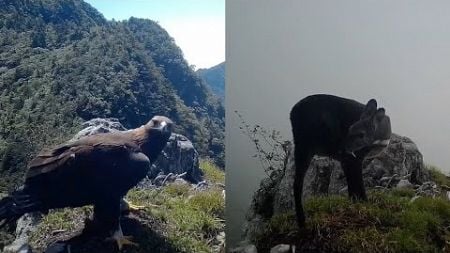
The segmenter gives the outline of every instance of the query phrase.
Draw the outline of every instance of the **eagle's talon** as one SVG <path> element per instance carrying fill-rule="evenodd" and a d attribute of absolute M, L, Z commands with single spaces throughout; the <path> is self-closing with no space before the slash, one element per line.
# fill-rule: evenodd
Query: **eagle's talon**
<path fill-rule="evenodd" d="M 127 208 L 131 211 L 138 211 L 145 210 L 145 208 L 147 207 L 143 206 L 136 205 L 129 203 L 129 208 Z"/>
<path fill-rule="evenodd" d="M 117 244 L 119 250 L 123 250 L 122 249 L 124 245 L 129 245 L 138 247 L 139 245 L 139 244 L 132 241 L 132 236 L 114 235 L 113 236 L 106 239 L 108 241 L 115 241 Z"/>
<path fill-rule="evenodd" d="M 112 236 L 107 238 L 106 240 L 110 241 L 112 240 L 116 241 L 119 250 L 123 250 L 122 249 L 124 245 L 139 246 L 139 244 L 132 241 L 132 236 L 124 236 L 121 229 L 120 224 L 117 230 L 116 230 Z"/>
<path fill-rule="evenodd" d="M 119 238 L 114 238 L 118 246 L 119 250 L 123 250 L 122 249 L 124 245 L 129 245 L 138 247 L 139 245 L 139 244 L 132 241 L 132 236 L 123 236 Z"/>
<path fill-rule="evenodd" d="M 140 211 L 145 210 L 146 206 L 135 205 L 126 200 L 123 201 L 125 202 L 127 206 L 127 210 L 131 212 L 136 212 Z"/>

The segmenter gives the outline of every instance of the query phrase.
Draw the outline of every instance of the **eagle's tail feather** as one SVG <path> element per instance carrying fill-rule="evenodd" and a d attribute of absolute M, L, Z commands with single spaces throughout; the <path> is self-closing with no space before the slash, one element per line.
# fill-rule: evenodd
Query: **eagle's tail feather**
<path fill-rule="evenodd" d="M 31 196 L 26 194 L 22 191 L 16 191 L 10 195 L 0 200 L 0 228 L 20 218 L 24 214 L 28 212 L 37 211 L 39 208 L 39 202 L 33 199 Z"/>

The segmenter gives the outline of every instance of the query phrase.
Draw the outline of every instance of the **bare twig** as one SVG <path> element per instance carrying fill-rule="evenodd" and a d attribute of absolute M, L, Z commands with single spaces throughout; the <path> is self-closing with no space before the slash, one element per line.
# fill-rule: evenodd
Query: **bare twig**
<path fill-rule="evenodd" d="M 284 171 L 287 166 L 288 158 L 290 154 L 290 148 L 291 142 L 283 139 L 279 131 L 273 130 L 268 130 L 257 124 L 252 126 L 246 122 L 241 114 L 237 111 L 234 111 L 241 121 L 241 125 L 239 128 L 242 130 L 243 134 L 247 136 L 254 145 L 256 150 L 254 157 L 258 158 L 258 160 L 266 173 L 270 179 L 273 179 L 274 172 Z"/>

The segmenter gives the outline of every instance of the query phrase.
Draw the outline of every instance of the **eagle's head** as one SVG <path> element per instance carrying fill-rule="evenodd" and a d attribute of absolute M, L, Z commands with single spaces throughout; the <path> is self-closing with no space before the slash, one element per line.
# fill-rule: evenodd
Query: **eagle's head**
<path fill-rule="evenodd" d="M 164 135 L 169 135 L 169 138 L 173 128 L 173 121 L 168 118 L 169 117 L 161 116 L 154 116 L 145 126 L 146 130 L 150 132 L 158 133 Z"/>
<path fill-rule="evenodd" d="M 154 116 L 148 123 L 144 125 L 144 127 L 146 134 L 146 139 L 141 147 L 143 151 L 149 158 L 151 162 L 154 162 L 157 158 L 166 145 L 170 137 L 173 130 L 174 122 L 167 117 L 163 116 Z"/>

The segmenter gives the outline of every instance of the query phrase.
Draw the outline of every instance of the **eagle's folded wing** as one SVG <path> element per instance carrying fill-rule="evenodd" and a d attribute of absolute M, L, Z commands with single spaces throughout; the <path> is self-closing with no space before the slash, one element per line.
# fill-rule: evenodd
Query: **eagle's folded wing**
<path fill-rule="evenodd" d="M 66 144 L 61 145 L 49 151 L 40 153 L 29 163 L 28 170 L 26 177 L 27 179 L 56 170 L 70 167 L 69 164 L 77 159 L 84 158 L 88 158 L 95 155 L 99 152 L 103 153 L 108 151 L 111 155 L 116 154 L 134 152 L 139 151 L 139 147 L 132 143 L 115 140 L 86 138 L 86 139 Z"/>

